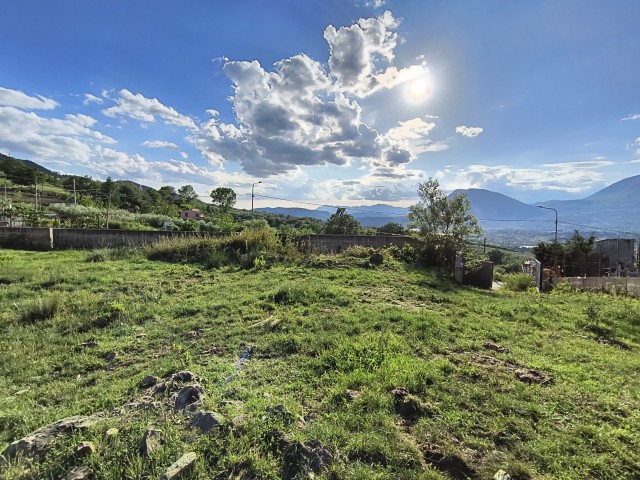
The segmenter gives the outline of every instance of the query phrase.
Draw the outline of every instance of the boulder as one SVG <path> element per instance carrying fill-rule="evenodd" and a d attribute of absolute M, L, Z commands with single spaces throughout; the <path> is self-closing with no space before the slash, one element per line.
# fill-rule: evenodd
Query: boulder
<path fill-rule="evenodd" d="M 68 472 L 61 480 L 87 480 L 93 477 L 93 473 L 89 467 L 83 466 L 77 466 Z"/>
<path fill-rule="evenodd" d="M 192 385 L 187 385 L 179 391 L 175 401 L 174 408 L 176 411 L 183 410 L 193 411 L 203 404 L 202 403 L 204 396 L 204 388 L 196 383 Z"/>
<path fill-rule="evenodd" d="M 176 480 L 183 477 L 187 476 L 193 468 L 197 459 L 197 456 L 195 452 L 190 452 L 185 454 L 168 468 L 165 472 L 161 475 L 160 480 Z"/>
<path fill-rule="evenodd" d="M 370 257 L 369 262 L 371 265 L 375 265 L 377 266 L 382 264 L 384 260 L 384 259 L 382 254 L 378 252 L 374 252 Z"/>
<path fill-rule="evenodd" d="M 140 383 L 140 388 L 148 388 L 154 386 L 158 383 L 160 379 L 157 377 L 150 375 L 148 375 L 143 378 Z"/>
<path fill-rule="evenodd" d="M 216 412 L 201 412 L 196 414 L 191 423 L 191 427 L 194 428 L 199 429 L 202 434 L 206 434 L 216 427 L 220 426 L 224 421 L 224 417 Z"/>
<path fill-rule="evenodd" d="M 66 432 L 72 430 L 82 430 L 90 427 L 103 419 L 103 414 L 95 414 L 91 416 L 75 416 L 66 418 L 40 428 L 24 437 L 9 444 L 1 454 L 7 460 L 20 456 L 32 457 L 43 454 L 49 446 L 52 443 L 61 435 Z"/>
<path fill-rule="evenodd" d="M 145 433 L 142 440 L 139 448 L 141 453 L 145 457 L 149 457 L 153 451 L 155 451 L 161 444 L 164 438 L 164 434 L 163 430 L 157 429 L 148 429 Z"/>

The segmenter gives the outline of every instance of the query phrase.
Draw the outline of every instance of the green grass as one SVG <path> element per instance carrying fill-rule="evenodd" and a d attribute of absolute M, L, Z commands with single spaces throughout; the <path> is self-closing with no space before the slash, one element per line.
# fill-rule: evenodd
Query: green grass
<path fill-rule="evenodd" d="M 87 464 L 99 479 L 156 478 L 182 454 L 194 450 L 199 456 L 192 478 L 280 478 L 286 455 L 273 433 L 282 431 L 289 441 L 322 446 L 331 452 L 332 463 L 315 478 L 400 479 L 492 478 L 497 470 L 504 469 L 515 479 L 639 478 L 640 435 L 640 300 L 562 290 L 544 296 L 533 292 L 482 291 L 458 286 L 440 271 L 408 266 L 386 255 L 384 264 L 374 269 L 363 269 L 361 254 L 313 257 L 286 264 L 277 262 L 274 244 L 261 268 L 243 268 L 239 256 L 253 250 L 248 240 L 227 249 L 234 262 L 185 244 L 179 256 L 160 245 L 153 251 L 40 252 L 0 251 L 0 448 L 40 427 L 66 416 L 108 411 L 140 397 L 139 382 L 145 375 L 165 376 L 187 368 L 202 378 L 206 389 L 205 408 L 225 415 L 225 426 L 203 437 L 188 428 L 188 416 L 165 409 L 135 412 L 105 420 L 90 429 L 62 436 L 44 458 L 0 464 L 0 479 L 61 478 L 73 465 Z M 164 429 L 166 442 L 146 460 L 137 453 L 138 444 L 148 426 Z M 392 390 L 406 387 L 423 414 L 411 420 L 400 415 Z M 514 376 L 516 367 L 531 368 L 553 377 L 554 383 L 543 385 L 523 383 Z M 93 441 L 97 453 L 81 461 L 72 452 L 80 441 Z M 239 371 L 233 371 L 239 356 L 252 344 L 256 350 Z M 115 438 L 107 439 L 104 432 L 112 426 L 121 430 Z M 509 350 L 500 352 L 482 347 L 487 341 Z M 242 428 L 231 425 L 237 415 L 245 415 Z M 104 360 L 108 352 L 119 353 L 113 361 Z M 346 395 L 347 389 L 360 392 L 351 399 Z"/>

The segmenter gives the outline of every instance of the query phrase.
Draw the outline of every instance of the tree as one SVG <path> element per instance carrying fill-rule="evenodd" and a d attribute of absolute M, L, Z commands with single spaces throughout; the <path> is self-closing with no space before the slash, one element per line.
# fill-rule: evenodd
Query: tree
<path fill-rule="evenodd" d="M 174 187 L 172 186 L 162 186 L 158 191 L 160 195 L 165 203 L 172 204 L 176 199 L 178 195 Z"/>
<path fill-rule="evenodd" d="M 180 204 L 188 205 L 192 204 L 198 197 L 196 192 L 192 185 L 187 184 L 179 188 L 177 192 L 179 199 Z"/>
<path fill-rule="evenodd" d="M 221 211 L 225 213 L 232 207 L 236 204 L 236 194 L 233 189 L 226 187 L 219 187 L 211 191 L 210 195 L 212 199 L 212 203 L 220 208 Z"/>
<path fill-rule="evenodd" d="M 377 233 L 396 234 L 406 234 L 406 230 L 404 226 L 399 223 L 395 222 L 389 222 L 377 228 Z"/>
<path fill-rule="evenodd" d="M 435 264 L 452 265 L 456 249 L 461 249 L 463 239 L 481 235 L 482 230 L 476 218 L 471 211 L 471 204 L 464 193 L 450 198 L 440 187 L 436 179 L 430 178 L 425 182 L 421 183 L 418 188 L 419 203 L 409 207 L 409 227 L 418 229 L 419 236 L 423 239 L 430 251 L 426 252 Z"/>
<path fill-rule="evenodd" d="M 345 208 L 338 208 L 335 213 L 330 216 L 325 226 L 324 233 L 331 234 L 358 234 L 362 228 L 360 223 L 351 215 L 347 213 Z"/>

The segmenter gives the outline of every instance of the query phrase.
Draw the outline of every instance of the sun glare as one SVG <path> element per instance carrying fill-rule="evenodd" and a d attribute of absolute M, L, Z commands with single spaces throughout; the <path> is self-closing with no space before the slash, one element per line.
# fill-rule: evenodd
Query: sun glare
<path fill-rule="evenodd" d="M 426 75 L 422 75 L 411 80 L 408 83 L 407 89 L 409 98 L 414 101 L 419 101 L 424 99 L 430 96 L 432 92 L 432 83 L 430 78 Z"/>

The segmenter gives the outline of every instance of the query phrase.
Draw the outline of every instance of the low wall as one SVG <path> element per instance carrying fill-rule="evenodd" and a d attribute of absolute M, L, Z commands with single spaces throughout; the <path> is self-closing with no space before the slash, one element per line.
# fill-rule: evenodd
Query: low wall
<path fill-rule="evenodd" d="M 107 247 L 134 246 L 154 243 L 164 239 L 189 236 L 210 237 L 228 236 L 230 233 L 178 232 L 90 229 L 11 228 L 7 227 L 0 227 L 0 246 L 7 248 L 47 250 L 52 249 L 89 249 Z M 304 251 L 318 253 L 333 253 L 342 251 L 351 246 L 361 246 L 377 248 L 394 245 L 401 248 L 407 243 L 415 247 L 420 243 L 417 239 L 408 236 L 390 235 L 371 235 L 367 236 L 349 235 L 308 235 L 294 238 L 295 243 Z"/>
<path fill-rule="evenodd" d="M 561 280 L 566 280 L 576 289 L 588 291 L 604 291 L 612 293 L 622 294 L 635 297 L 640 299 L 640 278 L 634 277 L 566 277 Z"/>
<path fill-rule="evenodd" d="M 0 230 L 0 247 L 7 248 L 25 249 L 34 250 L 49 250 L 53 248 L 53 236 L 51 228 L 33 228 L 11 227 L 2 227 Z"/>
<path fill-rule="evenodd" d="M 83 229 L 53 229 L 53 244 L 55 249 L 88 249 L 106 247 L 135 246 L 154 243 L 164 239 L 170 238 L 190 236 L 202 236 L 211 237 L 228 235 L 229 234 L 189 232 L 144 231 L 125 230 Z"/>

